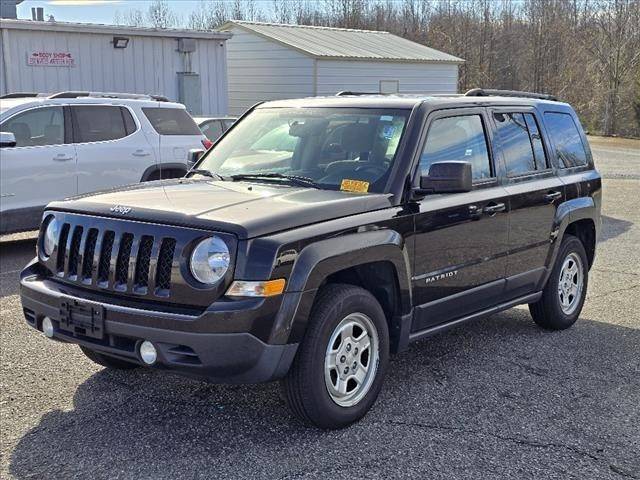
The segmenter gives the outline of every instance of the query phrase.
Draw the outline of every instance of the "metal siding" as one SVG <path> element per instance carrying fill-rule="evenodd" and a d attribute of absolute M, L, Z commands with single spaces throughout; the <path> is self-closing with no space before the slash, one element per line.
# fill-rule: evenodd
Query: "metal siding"
<path fill-rule="evenodd" d="M 229 96 L 229 112 L 233 115 L 239 115 L 259 101 L 304 97 L 314 95 L 314 60 L 294 50 L 238 28 L 232 28 L 233 37 L 227 41 Z"/>
<path fill-rule="evenodd" d="M 332 95 L 341 90 L 347 90 L 369 92 L 379 92 L 379 80 L 398 80 L 400 93 L 457 93 L 457 84 L 458 64 L 430 63 L 395 63 L 351 61 L 318 60 L 317 69 L 317 95 Z"/>
<path fill-rule="evenodd" d="M 182 55 L 177 51 L 177 42 L 175 38 L 152 36 L 127 35 L 131 41 L 126 49 L 116 49 L 111 45 L 113 34 L 42 31 L 35 30 L 0 28 L 7 41 L 2 42 L 2 61 L 6 58 L 10 65 L 6 73 L 8 82 L 5 82 L 4 71 L 0 83 L 0 94 L 8 93 L 8 89 L 19 91 L 55 92 L 73 90 L 160 94 L 172 100 L 178 100 L 177 73 L 183 70 Z M 227 115 L 226 53 L 223 39 L 197 39 L 197 52 L 192 54 L 192 69 L 201 75 L 202 83 L 203 111 L 208 114 Z M 31 67 L 26 64 L 27 53 L 32 50 L 57 51 L 70 51 L 78 63 L 76 67 Z"/>

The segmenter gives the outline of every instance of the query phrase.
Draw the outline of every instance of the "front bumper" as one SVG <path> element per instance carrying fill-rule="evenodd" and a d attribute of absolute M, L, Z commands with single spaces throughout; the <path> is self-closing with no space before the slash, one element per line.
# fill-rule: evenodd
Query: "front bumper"
<path fill-rule="evenodd" d="M 269 329 L 281 300 L 263 299 L 235 302 L 215 308 L 217 302 L 210 308 L 198 314 L 159 311 L 120 305 L 110 298 L 107 302 L 99 296 L 74 289 L 49 279 L 40 273 L 38 264 L 34 262 L 26 267 L 21 276 L 20 294 L 26 321 L 31 327 L 41 330 L 43 317 L 50 317 L 54 326 L 54 339 L 81 345 L 106 355 L 143 365 L 137 349 L 144 339 L 153 342 L 158 352 L 158 359 L 153 368 L 163 369 L 217 383 L 256 383 L 274 380 L 285 376 L 297 351 L 297 344 L 270 344 L 259 338 L 262 332 Z M 61 328 L 61 302 L 75 300 L 94 305 L 103 311 L 104 335 L 99 339 Z"/>

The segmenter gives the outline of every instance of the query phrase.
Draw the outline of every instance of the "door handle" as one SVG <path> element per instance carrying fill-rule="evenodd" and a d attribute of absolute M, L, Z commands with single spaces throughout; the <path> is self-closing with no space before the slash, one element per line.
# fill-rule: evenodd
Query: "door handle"
<path fill-rule="evenodd" d="M 505 211 L 506 207 L 504 203 L 494 203 L 496 204 L 491 204 L 484 207 L 482 212 L 489 215 L 493 215 L 499 212 Z"/>
<path fill-rule="evenodd" d="M 59 161 L 60 162 L 73 160 L 74 158 L 73 156 L 69 156 L 65 154 L 59 154 L 53 157 L 54 162 L 55 161 Z"/>
<path fill-rule="evenodd" d="M 138 157 L 145 157 L 150 155 L 150 153 L 146 151 L 142 150 L 135 150 L 132 155 Z"/>
<path fill-rule="evenodd" d="M 558 191 L 551 191 L 544 195 L 544 199 L 549 203 L 551 203 L 558 199 L 562 196 L 562 193 Z"/>

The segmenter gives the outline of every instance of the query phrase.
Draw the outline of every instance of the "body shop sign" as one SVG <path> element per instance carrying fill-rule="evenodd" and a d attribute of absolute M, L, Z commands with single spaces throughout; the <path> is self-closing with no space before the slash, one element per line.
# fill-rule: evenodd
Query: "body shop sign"
<path fill-rule="evenodd" d="M 68 67 L 73 67 L 76 65 L 74 56 L 69 52 L 57 52 L 35 51 L 28 52 L 27 61 L 27 65 L 32 66 Z"/>

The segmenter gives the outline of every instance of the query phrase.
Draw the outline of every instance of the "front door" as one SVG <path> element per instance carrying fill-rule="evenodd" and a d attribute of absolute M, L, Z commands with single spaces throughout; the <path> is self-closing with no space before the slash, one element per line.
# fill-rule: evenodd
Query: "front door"
<path fill-rule="evenodd" d="M 63 106 L 48 106 L 30 109 L 9 118 L 0 125 L 0 130 L 4 132 L 12 132 L 16 140 L 16 147 L 0 149 L 0 212 L 2 219 L 2 232 L 38 228 L 44 206 L 54 200 L 59 200 L 77 193 L 76 174 L 76 154 L 65 127 L 65 114 Z"/>
<path fill-rule="evenodd" d="M 546 151 L 534 109 L 495 108 L 490 110 L 496 131 L 496 144 L 499 145 L 505 168 L 505 188 L 509 194 L 510 204 L 510 219 L 509 254 L 507 262 L 507 298 L 514 298 L 538 291 L 546 270 L 545 266 L 551 245 L 551 239 L 556 208 L 563 200 L 565 189 L 548 162 Z"/>
<path fill-rule="evenodd" d="M 431 118 L 421 157 L 419 172 L 427 173 L 430 165 L 435 162 L 451 160 L 469 161 L 472 165 L 473 188 L 471 192 L 428 195 L 418 201 L 418 212 L 415 217 L 413 293 L 416 310 L 412 331 L 417 331 L 473 313 L 499 302 L 504 289 L 508 244 L 508 196 L 498 179 L 488 136 L 488 119 L 484 108 L 451 110 L 437 114 Z"/>

